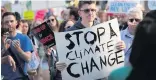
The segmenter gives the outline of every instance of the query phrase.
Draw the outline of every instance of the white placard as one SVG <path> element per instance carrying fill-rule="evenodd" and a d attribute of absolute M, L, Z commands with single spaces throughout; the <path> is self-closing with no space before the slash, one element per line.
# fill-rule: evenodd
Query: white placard
<path fill-rule="evenodd" d="M 87 28 L 73 31 L 65 32 L 55 33 L 55 37 L 57 50 L 60 62 L 64 62 L 67 64 L 67 68 L 61 72 L 63 80 L 95 80 L 104 78 L 106 79 L 112 70 L 116 69 L 124 65 L 124 56 L 123 51 L 118 51 L 116 48 L 116 43 L 120 40 L 120 36 L 119 27 L 117 19 L 114 19 L 114 20 L 107 21 L 109 22 L 99 24 L 90 28 Z"/>

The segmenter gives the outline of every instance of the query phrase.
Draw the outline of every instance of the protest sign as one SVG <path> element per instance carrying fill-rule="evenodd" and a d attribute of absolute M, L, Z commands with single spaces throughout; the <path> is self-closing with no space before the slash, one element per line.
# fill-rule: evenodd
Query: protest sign
<path fill-rule="evenodd" d="M 136 2 L 130 1 L 111 1 L 109 5 L 109 9 L 108 12 L 111 13 L 127 13 L 129 9 L 134 7 L 138 4 Z"/>
<path fill-rule="evenodd" d="M 37 12 L 36 10 L 35 19 L 35 20 L 39 20 L 43 21 L 45 15 L 47 11 L 48 10 L 38 10 Z"/>
<path fill-rule="evenodd" d="M 53 32 L 47 23 L 48 22 L 45 22 L 40 25 L 32 29 L 32 32 L 35 37 L 45 46 L 47 47 L 51 47 L 55 45 L 54 33 Z"/>
<path fill-rule="evenodd" d="M 156 1 L 152 0 L 154 1 L 150 0 L 148 0 L 148 8 L 151 10 L 156 10 Z"/>
<path fill-rule="evenodd" d="M 55 37 L 56 45 L 57 50 L 59 59 L 60 62 L 64 62 L 67 64 L 67 68 L 61 72 L 62 74 L 62 79 L 65 80 L 90 80 L 107 79 L 107 78 L 111 71 L 120 67 L 124 65 L 124 56 L 123 51 L 119 50 L 116 49 L 116 43 L 120 41 L 120 36 L 119 27 L 117 19 L 114 19 L 114 20 L 107 21 L 109 22 L 99 24 L 90 28 L 88 28 L 77 30 L 66 32 L 55 33 Z"/>
<path fill-rule="evenodd" d="M 25 11 L 23 14 L 25 20 L 33 20 L 34 18 L 34 12 L 30 10 L 29 11 Z"/>

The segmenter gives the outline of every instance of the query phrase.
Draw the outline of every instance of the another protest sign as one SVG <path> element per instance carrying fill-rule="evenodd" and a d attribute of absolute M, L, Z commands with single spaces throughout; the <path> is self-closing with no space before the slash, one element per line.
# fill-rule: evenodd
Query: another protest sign
<path fill-rule="evenodd" d="M 130 1 L 111 1 L 109 5 L 109 9 L 108 12 L 111 13 L 127 13 L 129 9 L 134 7 L 138 4 L 136 2 Z"/>
<path fill-rule="evenodd" d="M 35 36 L 43 45 L 47 47 L 51 47 L 55 45 L 54 33 L 53 32 L 47 23 L 48 22 L 45 22 L 40 25 L 32 29 L 33 36 L 34 34 Z"/>
<path fill-rule="evenodd" d="M 33 20 L 34 18 L 34 12 L 30 10 L 29 11 L 25 11 L 23 14 L 25 20 Z"/>
<path fill-rule="evenodd" d="M 61 72 L 62 74 L 62 79 L 65 80 L 90 80 L 107 79 L 107 78 L 111 71 L 118 68 L 123 66 L 124 64 L 124 56 L 123 51 L 119 50 L 116 49 L 116 45 L 120 40 L 120 36 L 119 27 L 117 19 L 114 19 L 114 20 L 107 21 L 109 22 L 99 24 L 90 28 L 88 28 L 77 30 L 67 32 L 55 33 L 55 38 L 56 44 L 59 60 L 60 62 L 64 62 L 67 64 L 67 68 Z"/>
<path fill-rule="evenodd" d="M 43 21 L 45 15 L 47 11 L 48 10 L 38 10 L 37 12 L 36 10 L 35 19 L 35 20 L 39 20 Z"/>

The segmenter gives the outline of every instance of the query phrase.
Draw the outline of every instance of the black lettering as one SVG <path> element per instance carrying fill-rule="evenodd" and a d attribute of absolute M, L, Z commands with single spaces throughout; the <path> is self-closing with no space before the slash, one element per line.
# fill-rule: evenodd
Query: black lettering
<path fill-rule="evenodd" d="M 73 52 L 74 51 L 71 51 L 66 54 L 66 59 L 73 60 L 77 59 L 75 58 L 71 58 L 73 59 L 69 58 L 69 54 Z M 75 50 L 75 52 L 76 52 L 76 51 Z"/>
<path fill-rule="evenodd" d="M 105 43 L 102 44 L 98 46 L 102 46 L 103 52 L 104 50 L 104 46 L 103 46 Z"/>
<path fill-rule="evenodd" d="M 93 67 L 95 67 L 100 71 L 98 67 L 93 58 L 92 56 L 91 61 L 90 68 L 91 66 L 90 71 L 91 73 L 93 69 Z"/>
<path fill-rule="evenodd" d="M 122 55 L 120 56 L 116 55 L 118 54 L 123 50 L 118 50 L 120 51 L 115 52 L 116 56 L 117 64 L 123 63 L 125 61 L 118 61 L 119 58 L 124 57 Z"/>
<path fill-rule="evenodd" d="M 112 41 L 108 41 L 107 44 L 107 48 L 109 51 L 109 47 L 113 46 L 113 44 L 108 44 L 110 43 L 114 40 L 110 40 Z"/>
<path fill-rule="evenodd" d="M 101 41 L 100 36 L 104 35 L 105 31 L 105 28 L 101 27 L 99 28 L 97 28 L 97 37 L 98 35 L 99 42 L 100 44 L 100 39 Z M 102 32 L 99 30 L 104 30 Z M 101 32 L 101 33 L 100 34 L 100 32 Z"/>
<path fill-rule="evenodd" d="M 74 32 L 73 35 L 76 35 L 77 40 L 77 44 L 80 45 L 79 38 L 79 34 L 84 33 L 81 31 L 77 32 Z"/>
<path fill-rule="evenodd" d="M 105 54 L 104 57 L 103 55 L 104 61 L 100 55 L 100 59 L 101 69 L 103 69 L 103 65 L 107 66 L 106 58 Z"/>
<path fill-rule="evenodd" d="M 87 44 L 91 44 L 92 45 L 96 42 L 97 38 L 95 33 L 90 31 L 86 33 L 84 37 L 85 40 Z M 93 40 L 89 41 L 87 39 L 87 34 L 90 33 L 94 36 Z"/>
<path fill-rule="evenodd" d="M 112 30 L 111 23 L 109 23 L 110 31 L 110 38 L 111 40 L 112 36 L 117 36 L 117 35 L 113 29 Z"/>
<path fill-rule="evenodd" d="M 89 50 L 88 52 L 85 48 L 84 53 L 84 57 L 85 55 L 86 51 L 89 55 L 91 51 L 94 55 L 94 53 L 91 47 L 90 46 Z"/>
<path fill-rule="evenodd" d="M 78 57 L 76 50 L 75 51 L 76 58 L 79 58 L 81 57 Z"/>
<path fill-rule="evenodd" d="M 69 33 L 65 35 L 66 40 L 69 40 L 70 42 L 71 43 L 67 46 L 66 47 L 70 50 L 74 48 L 75 46 L 74 42 L 71 40 L 69 39 L 72 37 Z"/>
<path fill-rule="evenodd" d="M 85 68 L 86 70 L 89 75 L 89 70 L 88 65 L 86 60 L 86 67 L 83 67 L 83 64 L 81 62 L 82 71 L 84 76 L 84 72 Z"/>
<path fill-rule="evenodd" d="M 108 64 L 111 66 L 113 66 L 116 60 L 116 58 L 111 58 L 111 54 L 112 55 L 115 53 L 111 53 L 108 57 Z M 110 62 L 113 61 L 112 63 Z"/>
<path fill-rule="evenodd" d="M 97 50 L 98 51 L 100 52 L 100 49 L 96 44 L 95 50 L 95 54 Z"/>
<path fill-rule="evenodd" d="M 70 64 L 69 65 L 67 68 L 67 72 L 68 72 L 70 76 L 77 78 L 80 77 L 80 74 L 75 74 L 71 72 L 71 67 L 76 64 L 79 64 L 75 62 Z"/>

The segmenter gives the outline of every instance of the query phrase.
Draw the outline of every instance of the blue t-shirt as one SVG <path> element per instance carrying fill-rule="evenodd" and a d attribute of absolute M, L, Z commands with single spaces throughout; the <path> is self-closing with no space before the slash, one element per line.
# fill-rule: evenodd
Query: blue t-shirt
<path fill-rule="evenodd" d="M 14 79 L 22 77 L 24 76 L 20 73 L 19 68 L 20 67 L 16 66 L 16 70 L 14 73 L 12 67 L 11 68 L 10 64 L 1 64 L 1 71 L 2 69 L 1 73 L 4 77 L 4 79 L 11 80 L 16 80 Z M 9 39 L 14 40 L 19 40 L 20 42 L 21 49 L 25 52 L 29 51 L 32 52 L 33 50 L 33 48 L 30 38 L 26 35 L 21 34 L 17 33 L 18 34 L 14 37 L 9 37 Z M 16 56 L 19 60 L 21 66 L 24 72 L 26 73 L 27 70 L 24 70 L 25 65 L 26 61 L 25 63 L 24 59 L 21 58 L 18 54 L 19 54 L 17 50 L 15 50 L 17 49 L 12 46 L 14 45 L 10 45 L 10 47 L 12 51 Z"/>

